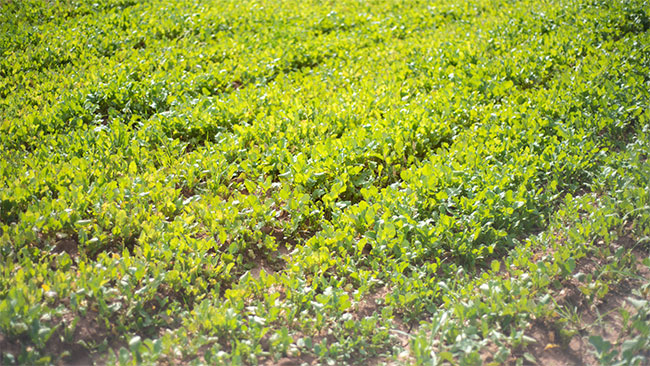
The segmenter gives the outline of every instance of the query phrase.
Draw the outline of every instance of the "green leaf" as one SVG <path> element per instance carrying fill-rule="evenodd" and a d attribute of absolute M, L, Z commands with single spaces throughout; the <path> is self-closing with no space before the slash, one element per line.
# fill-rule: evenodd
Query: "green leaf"
<path fill-rule="evenodd" d="M 603 354 L 608 352 L 612 347 L 611 343 L 605 340 L 600 336 L 596 335 L 593 335 L 589 337 L 589 341 L 594 347 L 599 354 Z"/>
<path fill-rule="evenodd" d="M 492 272 L 497 273 L 499 272 L 501 265 L 499 261 L 495 260 L 494 259 L 491 263 L 491 266 Z"/>
<path fill-rule="evenodd" d="M 132 161 L 129 163 L 128 172 L 130 175 L 134 175 L 136 174 L 138 170 L 135 161 Z"/>
<path fill-rule="evenodd" d="M 141 341 L 141 337 L 139 336 L 135 336 L 131 338 L 128 343 L 129 344 L 129 348 L 133 349 L 132 350 L 136 348 L 140 345 Z"/>
<path fill-rule="evenodd" d="M 648 301 L 647 300 L 643 300 L 631 297 L 628 297 L 627 300 L 629 303 L 633 305 L 636 309 L 640 309 L 645 307 L 648 305 Z"/>

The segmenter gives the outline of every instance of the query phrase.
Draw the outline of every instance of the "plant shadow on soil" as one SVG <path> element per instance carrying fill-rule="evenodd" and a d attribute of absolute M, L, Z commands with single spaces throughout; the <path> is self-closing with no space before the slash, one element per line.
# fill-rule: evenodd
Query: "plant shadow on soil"
<path fill-rule="evenodd" d="M 624 320 L 619 310 L 623 309 L 633 315 L 635 310 L 626 299 L 636 289 L 650 280 L 650 269 L 641 262 L 650 254 L 647 248 L 639 248 L 634 240 L 627 235 L 611 245 L 613 249 L 623 248 L 632 252 L 639 278 L 625 278 L 618 282 L 610 284 L 607 295 L 602 300 L 590 301 L 580 290 L 581 283 L 575 278 L 562 282 L 562 288 L 551 292 L 557 305 L 570 313 L 577 322 L 568 326 L 575 328 L 571 333 L 565 332 L 563 325 L 550 319 L 535 319 L 526 333 L 537 341 L 516 350 L 506 364 L 515 365 L 518 359 L 524 359 L 524 354 L 532 355 L 537 363 L 526 360 L 523 365 L 565 366 L 572 365 L 594 365 L 599 364 L 593 352 L 593 347 L 587 339 L 591 335 L 598 335 L 620 349 L 620 338 L 625 335 Z M 592 273 L 606 262 L 590 257 L 585 257 L 577 261 L 575 272 Z M 650 357 L 650 350 L 645 350 L 644 357 Z M 489 361 L 491 357 L 487 355 L 484 359 Z"/>

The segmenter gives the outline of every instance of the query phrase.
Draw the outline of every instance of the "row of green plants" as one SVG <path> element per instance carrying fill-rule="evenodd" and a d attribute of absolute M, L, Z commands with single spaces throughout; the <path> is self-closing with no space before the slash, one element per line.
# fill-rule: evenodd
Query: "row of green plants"
<path fill-rule="evenodd" d="M 410 355 L 395 362 L 476 364 L 535 358 L 530 352 L 518 353 L 532 342 L 526 331 L 534 319 L 568 323 L 564 304 L 553 303 L 554 292 L 567 278 L 579 277 L 589 302 L 597 303 L 634 268 L 631 248 L 610 253 L 604 248 L 625 235 L 642 244 L 648 238 L 647 147 L 650 61 L 647 4 L 640 0 L 535 2 L 513 3 L 501 0 L 336 2 L 256 1 L 142 1 L 48 2 L 34 1 L 0 4 L 0 112 L 0 176 L 0 325 L 2 364 L 50 364 L 85 359 L 121 363 L 258 364 L 288 358 L 325 364 L 356 364 L 391 360 L 404 350 L 402 339 L 408 337 Z M 649 309 L 641 294 L 630 300 L 638 310 L 626 317 L 630 335 L 623 347 L 593 333 L 593 354 L 604 363 L 640 362 L 649 335 L 642 322 Z M 608 263 L 596 274 L 574 274 L 582 257 L 596 255 Z M 500 349 L 493 361 L 485 360 L 480 352 L 493 343 Z"/>
<path fill-rule="evenodd" d="M 410 337 L 414 364 L 436 364 L 446 361 L 463 364 L 544 364 L 544 360 L 536 358 L 531 351 L 534 347 L 569 349 L 570 341 L 580 339 L 590 346 L 590 352 L 580 360 L 565 359 L 561 362 L 609 365 L 641 365 L 647 362 L 644 353 L 650 341 L 650 329 L 646 320 L 649 312 L 647 270 L 650 265 L 648 246 L 650 230 L 649 181 L 647 156 L 649 128 L 645 127 L 633 142 L 627 143 L 625 151 L 609 156 L 607 164 L 596 174 L 587 192 L 578 196 L 566 195 L 550 219 L 546 230 L 525 239 L 503 260 L 495 260 L 478 276 L 462 272 L 452 281 L 455 286 L 449 290 L 443 304 L 435 310 L 432 321 Z M 533 326 L 554 334 L 554 339 L 534 339 L 528 331 Z M 569 298 L 561 294 L 569 288 L 577 293 Z M 620 328 L 615 336 L 605 334 L 616 326 Z M 622 299 L 618 304 L 603 306 L 612 299 Z M 617 325 L 610 323 L 617 315 L 623 320 Z"/>

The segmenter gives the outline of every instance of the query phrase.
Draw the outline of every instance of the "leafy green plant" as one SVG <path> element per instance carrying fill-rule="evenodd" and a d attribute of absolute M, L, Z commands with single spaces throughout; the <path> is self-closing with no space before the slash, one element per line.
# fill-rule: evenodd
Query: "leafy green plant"
<path fill-rule="evenodd" d="M 266 1 L 176 2 L 117 0 L 54 2 L 33 0 L 0 2 L 0 344 L 2 364 L 54 364 L 71 361 L 70 348 L 109 363 L 263 364 L 289 358 L 292 362 L 350 364 L 389 360 L 420 364 L 494 364 L 541 360 L 529 331 L 533 326 L 565 327 L 567 340 L 583 325 L 582 309 L 553 299 L 556 292 L 571 282 L 585 303 L 597 307 L 623 280 L 640 281 L 636 257 L 646 249 L 650 235 L 648 79 L 650 64 L 647 4 L 644 0 L 524 2 L 494 0 L 335 2 Z M 595 355 L 602 363 L 641 364 L 648 334 L 642 323 L 648 306 L 637 304 L 634 312 L 623 309 L 627 334 L 616 344 L 590 333 Z M 589 258 L 597 258 L 592 272 L 582 267 Z M 635 301 L 648 294 L 641 284 Z"/>

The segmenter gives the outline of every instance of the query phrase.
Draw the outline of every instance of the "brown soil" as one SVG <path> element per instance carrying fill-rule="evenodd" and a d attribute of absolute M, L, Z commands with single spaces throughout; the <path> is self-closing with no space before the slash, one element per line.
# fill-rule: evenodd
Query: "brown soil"
<path fill-rule="evenodd" d="M 79 251 L 79 244 L 78 240 L 69 238 L 64 238 L 66 239 L 61 239 L 56 241 L 55 247 L 53 251 L 55 253 L 61 253 L 65 252 L 72 258 L 78 257 Z"/>

